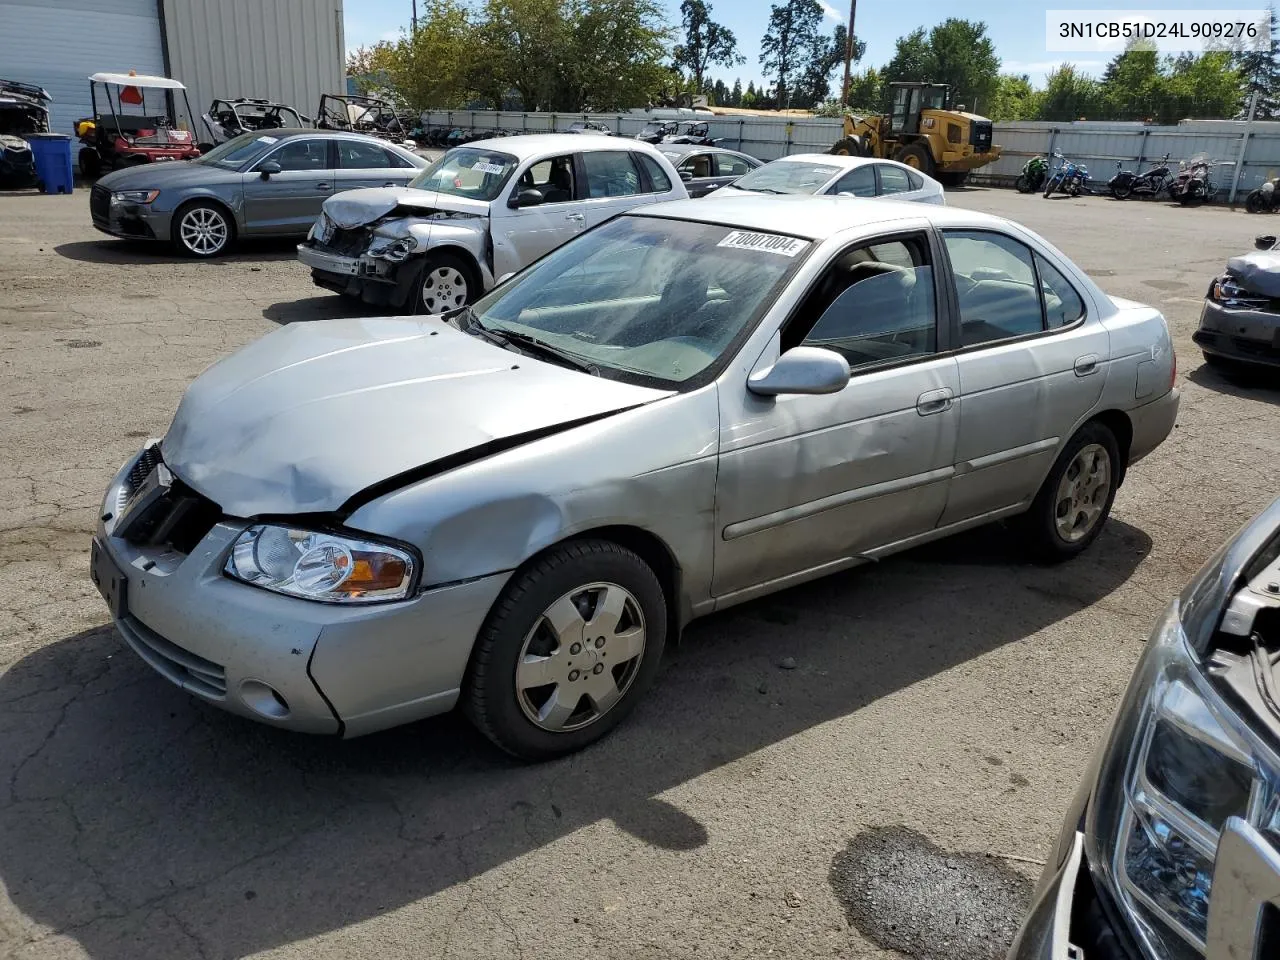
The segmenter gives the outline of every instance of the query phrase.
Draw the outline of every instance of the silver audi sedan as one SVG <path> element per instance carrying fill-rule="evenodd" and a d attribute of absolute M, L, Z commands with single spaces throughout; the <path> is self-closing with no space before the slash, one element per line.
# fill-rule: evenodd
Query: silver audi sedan
<path fill-rule="evenodd" d="M 215 706 L 285 728 L 351 737 L 461 707 L 499 747 L 529 760 L 567 754 L 602 736 L 628 713 L 654 678 L 665 643 L 695 617 L 980 524 L 1016 516 L 1033 554 L 1050 562 L 1078 555 L 1098 536 L 1127 470 L 1167 437 L 1179 407 L 1169 329 L 1158 310 L 1108 296 L 1049 243 L 1017 224 L 977 213 L 918 204 L 815 197 L 754 197 L 716 202 L 684 201 L 637 208 L 573 239 L 462 310 L 447 316 L 338 320 L 286 326 L 213 366 L 190 386 L 164 439 L 149 442 L 109 483 L 92 551 L 92 573 L 126 642 L 161 675 Z"/>
<path fill-rule="evenodd" d="M 227 141 L 195 160 L 144 164 L 115 171 L 99 179 L 90 191 L 90 213 L 95 228 L 119 238 L 168 241 L 181 253 L 202 259 L 226 253 L 240 236 L 306 236 L 326 200 L 336 193 L 367 187 L 405 186 L 428 162 L 404 147 L 365 135 L 300 128 L 250 132 Z"/>

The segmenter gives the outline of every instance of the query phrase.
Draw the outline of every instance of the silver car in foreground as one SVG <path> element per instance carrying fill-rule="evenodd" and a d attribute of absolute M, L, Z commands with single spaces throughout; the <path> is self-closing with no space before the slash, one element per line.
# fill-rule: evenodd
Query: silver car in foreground
<path fill-rule="evenodd" d="M 648 145 L 608 137 L 547 134 L 484 140 L 451 149 L 410 183 L 408 188 L 353 191 L 330 200 L 297 256 L 312 269 L 315 284 L 372 304 L 434 315 L 466 306 L 494 285 L 495 280 L 518 270 L 586 230 L 634 207 L 689 197 L 685 187 L 668 159 Z"/>
<path fill-rule="evenodd" d="M 185 255 L 207 258 L 228 252 L 238 237 L 304 236 L 313 225 L 326 198 L 343 191 L 376 186 L 404 186 L 428 163 L 405 148 L 366 135 L 301 129 L 278 129 L 242 134 L 218 146 L 196 160 L 145 164 L 111 172 L 97 181 L 90 192 L 90 212 L 95 228 L 117 237 L 169 241 Z"/>
<path fill-rule="evenodd" d="M 1019 225 L 976 213 L 912 204 L 809 197 L 681 202 L 639 208 L 571 241 L 452 317 L 357 319 L 290 325 L 205 371 L 189 388 L 163 441 L 148 444 L 109 484 L 93 549 L 93 573 L 128 644 L 165 677 L 221 708 L 291 729 L 355 736 L 461 706 L 499 746 L 526 759 L 561 755 L 600 737 L 631 709 L 655 675 L 665 642 L 692 618 L 967 528 L 1019 514 L 1031 550 L 1050 561 L 1078 555 L 1098 536 L 1126 470 L 1166 438 L 1179 408 L 1169 330 L 1156 309 L 1108 297 L 1058 251 Z"/>
<path fill-rule="evenodd" d="M 1280 955 L 1280 612 L 1280 503 L 1278 499 L 1213 556 L 1158 621 L 1122 702 L 1071 804 L 1010 960 L 1055 960 L 1080 956 L 1140 960 L 1271 960 Z"/>

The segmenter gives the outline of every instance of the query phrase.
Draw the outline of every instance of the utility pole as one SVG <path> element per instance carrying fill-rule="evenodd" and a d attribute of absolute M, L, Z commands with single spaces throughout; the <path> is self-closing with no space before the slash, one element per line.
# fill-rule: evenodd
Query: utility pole
<path fill-rule="evenodd" d="M 848 22 L 843 83 L 841 101 L 842 109 L 847 106 L 851 77 L 851 64 L 853 57 L 855 39 L 854 34 L 854 23 L 856 11 L 856 0 L 850 0 L 850 10 Z"/>
<path fill-rule="evenodd" d="M 412 0 L 412 33 L 415 35 L 418 27 L 417 0 Z"/>
<path fill-rule="evenodd" d="M 1228 198 L 1228 203 L 1234 206 L 1249 140 L 1253 130 L 1260 90 L 1255 90 L 1251 98 L 1247 119 L 1235 165 L 1232 182 Z"/>

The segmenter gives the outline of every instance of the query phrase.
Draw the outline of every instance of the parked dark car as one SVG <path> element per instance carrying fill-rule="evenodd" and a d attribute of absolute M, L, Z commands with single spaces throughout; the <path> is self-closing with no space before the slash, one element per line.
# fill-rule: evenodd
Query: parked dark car
<path fill-rule="evenodd" d="M 1280 955 L 1280 835 L 1277 831 L 1280 723 L 1280 504 L 1278 499 L 1216 552 L 1158 619 L 1118 710 L 1067 809 L 1059 837 L 1049 855 L 1029 912 L 1008 960 L 1272 960 Z"/>
<path fill-rule="evenodd" d="M 658 149 L 672 161 L 692 198 L 702 197 L 761 166 L 762 162 L 745 154 L 725 149 L 689 144 L 661 143 Z"/>
<path fill-rule="evenodd" d="M 32 150 L 25 137 L 30 134 L 49 132 L 47 103 L 52 99 L 46 91 L 37 86 L 16 81 L 0 79 L 0 187 L 18 188 L 32 186 L 37 180 Z"/>
<path fill-rule="evenodd" d="M 1213 280 L 1206 294 L 1198 329 L 1192 338 L 1201 349 L 1207 363 L 1227 371 L 1248 367 L 1280 370 L 1280 250 L 1275 236 L 1261 236 L 1254 241 L 1258 251 L 1229 259 L 1225 271 Z"/>

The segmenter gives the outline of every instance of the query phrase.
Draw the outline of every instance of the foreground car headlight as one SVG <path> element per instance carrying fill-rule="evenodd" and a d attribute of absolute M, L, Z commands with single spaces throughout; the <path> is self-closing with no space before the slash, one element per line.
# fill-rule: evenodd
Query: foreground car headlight
<path fill-rule="evenodd" d="M 403 599 L 410 595 L 419 565 L 408 550 L 392 545 L 288 527 L 267 524 L 250 526 L 236 539 L 223 570 L 231 578 L 290 596 L 332 603 L 364 603 Z"/>
<path fill-rule="evenodd" d="M 144 204 L 148 204 L 154 201 L 159 195 L 160 190 L 125 190 L 111 193 L 111 202 L 116 203 L 123 203 L 127 202 Z"/>
<path fill-rule="evenodd" d="M 1138 941 L 1154 959 L 1173 960 L 1203 957 L 1217 846 L 1224 823 L 1230 815 L 1244 818 L 1275 836 L 1280 822 L 1272 819 L 1280 799 L 1280 759 L 1258 739 L 1210 683 L 1189 643 L 1175 602 L 1165 613 L 1135 674 L 1114 725 L 1086 821 L 1085 846 L 1095 876 L 1121 906 Z"/>
<path fill-rule="evenodd" d="M 1240 307 L 1249 308 L 1266 307 L 1270 302 L 1269 298 L 1259 296 L 1247 290 L 1230 276 L 1223 276 L 1214 282 L 1211 295 L 1216 302 L 1232 307 Z"/>

